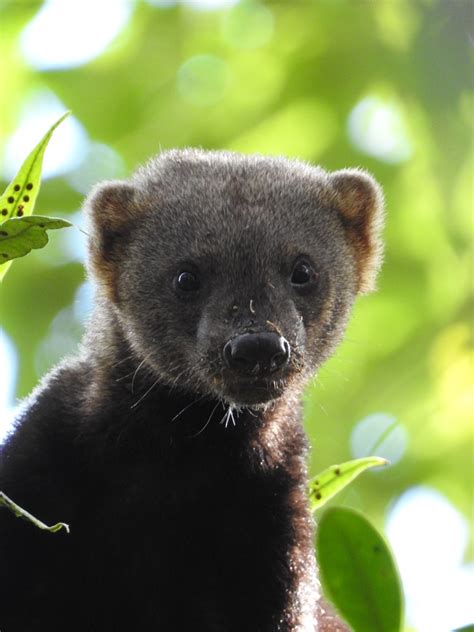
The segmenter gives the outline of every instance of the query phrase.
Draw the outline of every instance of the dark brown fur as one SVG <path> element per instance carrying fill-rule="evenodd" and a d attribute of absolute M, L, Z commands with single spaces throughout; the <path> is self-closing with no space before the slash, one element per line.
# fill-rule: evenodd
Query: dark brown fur
<path fill-rule="evenodd" d="M 300 420 L 299 401 L 304 386 L 342 337 L 356 293 L 371 289 L 380 260 L 381 195 L 371 176 L 352 170 L 331 174 L 299 162 L 227 153 L 189 150 L 163 153 L 126 182 L 100 184 L 85 204 L 90 220 L 89 269 L 96 284 L 96 308 L 78 356 L 53 370 L 24 405 L 14 432 L 1 449 L 0 488 L 46 522 L 65 521 L 71 525 L 71 535 L 44 533 L 4 512 L 0 513 L 1 632 L 139 630 L 234 632 L 286 632 L 345 629 L 320 601 L 313 548 L 313 522 L 307 504 L 306 441 Z M 223 345 L 241 335 L 271 332 L 288 340 L 291 361 L 269 377 L 243 376 L 224 363 Z M 192 270 L 200 282 L 199 291 L 181 293 L 176 280 L 182 270 Z M 311 282 L 303 286 L 289 282 L 302 255 L 312 271 Z"/>

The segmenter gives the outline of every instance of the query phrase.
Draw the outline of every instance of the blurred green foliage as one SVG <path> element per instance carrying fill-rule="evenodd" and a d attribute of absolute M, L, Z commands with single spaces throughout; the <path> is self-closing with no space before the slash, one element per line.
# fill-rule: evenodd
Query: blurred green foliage
<path fill-rule="evenodd" d="M 145 2 L 135 2 L 127 26 L 98 58 L 79 67 L 45 71 L 32 70 L 23 59 L 19 44 L 21 32 L 41 4 L 3 1 L 0 5 L 2 53 L 0 60 L 0 148 L 17 128 L 24 105 L 46 90 L 57 96 L 83 126 L 91 143 L 89 153 L 75 171 L 44 181 L 36 213 L 69 217 L 79 210 L 83 196 L 73 185 L 84 172 L 91 183 L 103 177 L 101 155 L 116 157 L 111 176 L 121 177 L 161 148 L 193 146 L 296 156 L 331 169 L 353 166 L 368 168 L 383 185 L 387 204 L 386 258 L 377 293 L 358 299 L 346 340 L 309 389 L 305 400 L 306 424 L 313 447 L 310 464 L 312 474 L 333 463 L 374 453 L 394 458 L 392 467 L 369 473 L 349 488 L 344 500 L 380 521 L 391 501 L 412 485 L 427 484 L 443 492 L 467 517 L 470 511 L 473 425 L 470 386 L 472 331 L 469 319 L 472 264 L 468 251 L 472 240 L 472 97 L 468 34 L 470 3 L 429 0 L 382 2 L 331 0 L 264 3 L 246 2 L 222 10 L 204 11 L 188 5 L 161 7 Z M 52 234 L 49 247 L 14 263 L 1 289 L 1 323 L 20 356 L 15 394 L 25 396 L 60 355 L 72 351 L 83 327 L 70 306 L 86 275 L 80 262 L 66 255 L 68 235 Z M 351 450 L 351 435 L 363 419 L 356 450 Z"/>

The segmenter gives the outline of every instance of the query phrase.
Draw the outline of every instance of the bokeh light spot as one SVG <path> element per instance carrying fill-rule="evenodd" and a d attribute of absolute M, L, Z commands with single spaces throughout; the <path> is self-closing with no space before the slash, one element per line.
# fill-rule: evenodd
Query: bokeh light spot
<path fill-rule="evenodd" d="M 394 102 L 384 100 L 378 97 L 370 96 L 360 101 L 353 109 L 348 119 L 348 131 L 351 141 L 358 149 L 367 154 L 389 163 L 396 163 L 404 161 L 411 157 L 412 152 L 410 143 L 401 111 Z"/>
<path fill-rule="evenodd" d="M 14 415 L 14 397 L 17 374 L 17 368 L 18 364 L 17 353 L 14 345 L 3 329 L 0 329 L 0 365 L 2 368 L 2 378 L 0 381 L 0 444 L 3 442 L 11 429 Z"/>
<path fill-rule="evenodd" d="M 92 312 L 93 306 L 93 285 L 87 281 L 80 286 L 76 292 L 73 305 L 74 316 L 77 321 L 85 325 Z"/>
<path fill-rule="evenodd" d="M 234 8 L 223 16 L 222 29 L 222 35 L 224 40 L 229 44 L 237 48 L 253 49 L 264 45 L 271 39 L 274 28 L 274 17 L 272 11 L 267 7 L 261 4 L 254 2 L 241 2 Z"/>
<path fill-rule="evenodd" d="M 134 4 L 126 0 L 102 0 L 98 2 L 91 0 L 47 0 L 23 31 L 21 38 L 21 48 L 24 56 L 32 67 L 42 70 L 52 70 L 79 66 L 92 60 L 103 52 L 126 25 L 130 17 Z"/>
<path fill-rule="evenodd" d="M 352 432 L 350 441 L 351 447 L 351 451 L 353 458 L 361 458 L 374 455 L 388 459 L 393 464 L 399 461 L 405 452 L 407 443 L 407 434 L 405 428 L 397 421 L 395 417 L 382 413 L 376 413 L 366 417 L 357 423 Z"/>
<path fill-rule="evenodd" d="M 177 0 L 145 0 L 146 3 L 154 7 L 165 9 L 174 7 L 177 4 Z"/>
<path fill-rule="evenodd" d="M 79 192 L 85 195 L 89 193 L 92 187 L 98 182 L 104 180 L 109 180 L 122 178 L 126 176 L 126 171 L 125 164 L 121 156 L 109 146 L 98 143 L 90 143 L 84 158 L 77 168 L 68 174 L 67 180 L 71 186 Z"/>
<path fill-rule="evenodd" d="M 62 251 L 62 257 L 64 261 L 70 262 L 75 261 L 83 264 L 86 260 L 87 254 L 87 241 L 85 215 L 82 211 L 77 211 L 67 218 L 74 226 L 74 230 L 63 231 L 63 240 L 61 241 Z"/>
<path fill-rule="evenodd" d="M 197 10 L 206 10 L 210 11 L 214 10 L 223 9 L 233 6 L 239 0 L 180 0 L 178 4 L 181 4 Z"/>
<path fill-rule="evenodd" d="M 219 58 L 212 55 L 199 55 L 189 59 L 179 68 L 177 80 L 179 93 L 182 97 L 193 104 L 201 106 L 209 106 L 214 104 L 222 98 L 229 84 L 230 78 L 230 73 L 227 64 Z"/>
<path fill-rule="evenodd" d="M 433 489 L 425 487 L 415 487 L 404 493 L 398 500 L 388 515 L 386 531 L 398 564 L 406 595 L 406 608 L 408 623 L 419 632 L 446 632 L 474 621 L 474 602 L 473 598 L 474 565 L 462 565 L 463 557 L 468 539 L 468 528 L 464 518 L 443 495 Z"/>

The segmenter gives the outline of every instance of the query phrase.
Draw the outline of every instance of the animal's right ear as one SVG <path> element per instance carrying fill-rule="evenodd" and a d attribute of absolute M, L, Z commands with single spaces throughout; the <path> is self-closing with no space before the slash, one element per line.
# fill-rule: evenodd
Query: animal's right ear
<path fill-rule="evenodd" d="M 115 285 L 117 268 L 134 224 L 141 214 L 137 201 L 136 191 L 133 186 L 125 182 L 117 181 L 112 181 L 98 184 L 92 191 L 85 202 L 85 209 L 88 220 L 89 242 L 89 269 L 105 290 L 108 296 L 114 300 L 116 299 L 116 292 Z"/>

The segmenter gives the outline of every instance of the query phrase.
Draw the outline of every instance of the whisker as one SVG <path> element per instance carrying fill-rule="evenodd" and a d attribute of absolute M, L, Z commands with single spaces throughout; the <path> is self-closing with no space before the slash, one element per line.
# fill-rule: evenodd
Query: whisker
<path fill-rule="evenodd" d="M 210 422 L 212 417 L 220 402 L 221 401 L 217 401 L 216 405 L 215 405 L 210 414 L 208 419 L 202 428 L 196 433 L 190 436 L 189 438 L 194 438 L 200 435 L 206 428 Z"/>
<path fill-rule="evenodd" d="M 121 364 L 134 357 L 135 355 L 135 353 L 133 351 L 132 353 L 126 356 L 120 360 L 111 365 L 111 369 L 115 368 Z"/>
<path fill-rule="evenodd" d="M 236 424 L 234 416 L 233 411 L 236 410 L 233 405 L 229 405 L 228 409 L 227 410 L 222 418 L 220 422 L 220 424 L 224 423 L 225 428 L 227 428 L 231 420 L 234 427 L 237 425 Z"/>
<path fill-rule="evenodd" d="M 140 404 L 143 400 L 153 389 L 158 383 L 160 379 L 159 377 L 158 377 L 142 396 L 131 406 L 131 409 L 133 409 Z"/>
<path fill-rule="evenodd" d="M 170 420 L 172 422 L 176 420 L 179 416 L 191 407 L 191 406 L 205 398 L 207 395 L 205 394 L 192 401 L 188 404 Z"/>
<path fill-rule="evenodd" d="M 225 411 L 225 412 L 219 423 L 220 424 L 224 423 L 225 417 L 226 419 L 227 411 Z"/>
<path fill-rule="evenodd" d="M 120 377 L 115 380 L 116 383 L 120 382 L 126 379 L 132 375 L 133 375 L 135 371 L 133 370 L 131 371 L 125 375 Z"/>
<path fill-rule="evenodd" d="M 139 371 L 146 361 L 146 358 L 144 358 L 140 363 L 134 372 L 131 384 L 131 390 L 133 394 L 134 392 L 134 386 L 135 380 Z"/>

